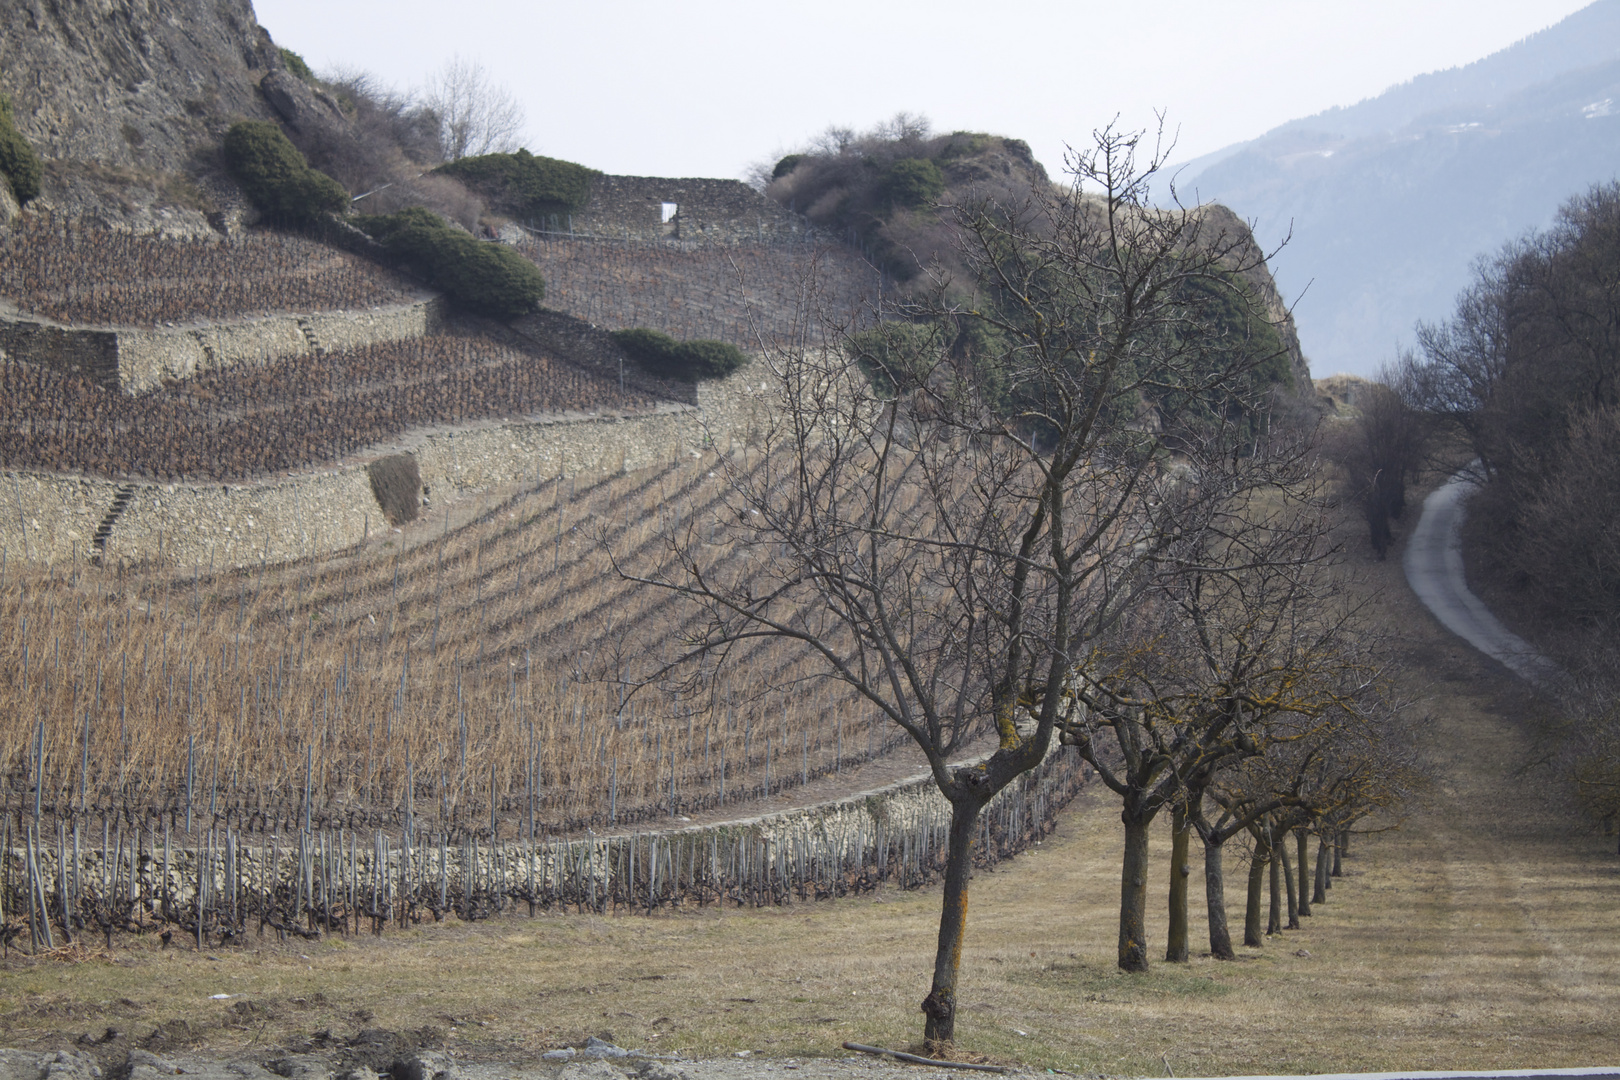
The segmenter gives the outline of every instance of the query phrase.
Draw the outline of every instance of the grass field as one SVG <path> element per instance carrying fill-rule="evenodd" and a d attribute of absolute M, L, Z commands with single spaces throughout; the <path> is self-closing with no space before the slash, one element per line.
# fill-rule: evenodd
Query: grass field
<path fill-rule="evenodd" d="M 975 880 L 958 1029 L 960 1047 L 999 1060 L 1085 1073 L 1186 1076 L 1291 1071 L 1548 1067 L 1614 1063 L 1620 1048 L 1620 869 L 1609 841 L 1573 826 L 1554 777 L 1520 769 L 1532 755 L 1537 706 L 1505 674 L 1438 629 L 1404 589 L 1396 557 L 1372 571 L 1387 586 L 1385 619 L 1409 629 L 1403 686 L 1417 698 L 1421 744 L 1437 770 L 1434 790 L 1395 830 L 1354 838 L 1345 871 L 1313 918 L 1234 963 L 1158 964 L 1144 977 L 1114 970 L 1117 864 L 1123 839 L 1116 809 L 1100 793 L 1082 797 L 1043 846 Z M 268 938 L 203 956 L 140 938 L 78 962 L 10 958 L 0 983 L 0 1027 L 10 1045 L 60 1045 L 110 1026 L 159 1046 L 192 1043 L 221 1051 L 303 1044 L 322 1031 L 341 1041 L 364 1027 L 428 1033 L 469 1056 L 521 1061 L 543 1049 L 607 1030 L 622 1044 L 702 1056 L 746 1049 L 777 1055 L 831 1054 L 844 1038 L 897 1046 L 915 1042 L 932 951 L 939 892 L 925 889 L 757 911 L 716 909 L 650 917 L 539 916 L 441 925 L 369 938 L 283 946 Z M 1150 905 L 1150 945 L 1164 947 L 1162 900 Z M 1165 881 L 1168 834 L 1155 834 L 1154 881 Z M 1195 911 L 1193 941 L 1205 932 Z"/>

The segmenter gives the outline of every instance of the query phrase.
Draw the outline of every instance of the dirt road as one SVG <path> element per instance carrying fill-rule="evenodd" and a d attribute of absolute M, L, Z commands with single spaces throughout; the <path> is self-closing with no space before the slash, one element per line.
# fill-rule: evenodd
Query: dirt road
<path fill-rule="evenodd" d="M 1460 530 L 1469 496 L 1476 487 L 1471 468 L 1462 469 L 1425 498 L 1420 518 L 1408 541 L 1403 559 L 1406 578 L 1414 593 L 1445 627 L 1531 683 L 1546 687 L 1556 684 L 1562 676 L 1557 667 L 1538 653 L 1528 642 L 1509 631 L 1467 587 L 1461 553 Z"/>

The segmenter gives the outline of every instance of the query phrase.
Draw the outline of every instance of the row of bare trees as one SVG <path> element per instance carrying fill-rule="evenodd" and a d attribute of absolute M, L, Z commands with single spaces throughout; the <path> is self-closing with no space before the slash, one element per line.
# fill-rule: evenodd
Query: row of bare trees
<path fill-rule="evenodd" d="M 849 336 L 846 326 L 823 326 L 813 348 L 781 347 L 765 356 L 782 384 L 777 423 L 766 433 L 762 463 L 726 471 L 732 507 L 724 537 L 671 527 L 661 567 L 620 571 L 684 598 L 704 614 L 703 626 L 666 656 L 670 667 L 712 659 L 761 636 L 790 642 L 918 744 L 953 815 L 933 984 L 922 1006 L 928 1040 L 951 1041 L 977 815 L 994 795 L 1064 744 L 1076 747 L 1120 799 L 1126 828 L 1118 964 L 1133 972 L 1148 966 L 1143 921 L 1148 825 L 1164 809 L 1175 815 L 1180 863 L 1191 831 L 1204 839 L 1214 932 L 1225 933 L 1221 845 L 1246 831 L 1273 846 L 1300 827 L 1332 835 L 1399 796 L 1401 765 L 1378 692 L 1378 661 L 1334 557 L 1308 435 L 1271 424 L 1253 372 L 1275 357 L 1237 346 L 1221 330 L 1232 303 L 1265 318 L 1234 280 L 1261 260 L 1247 233 L 1225 232 L 1198 210 L 1152 208 L 1145 197 L 1164 150 L 1110 128 L 1069 161 L 1072 184 L 938 208 L 954 222 L 967 281 L 944 276 L 882 311 L 886 329 Z M 972 766 L 952 765 L 954 755 L 988 730 L 998 749 Z M 1170 957 L 1186 957 L 1185 888 Z M 959 332 L 921 331 L 948 322 Z"/>

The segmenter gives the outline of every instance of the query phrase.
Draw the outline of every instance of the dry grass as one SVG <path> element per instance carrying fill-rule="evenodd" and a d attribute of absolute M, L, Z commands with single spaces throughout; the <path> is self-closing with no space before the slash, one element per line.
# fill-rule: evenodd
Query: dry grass
<path fill-rule="evenodd" d="M 1419 741 L 1436 766 L 1436 790 L 1395 830 L 1355 839 L 1343 877 L 1307 924 L 1228 964 L 1197 957 L 1185 968 L 1159 963 L 1145 976 L 1121 976 L 1113 966 L 1121 830 L 1116 807 L 1100 793 L 1080 799 L 1045 845 L 975 882 L 961 997 L 960 1045 L 995 1059 L 1080 1072 L 1195 1075 L 1406 1068 L 1453 1069 L 1592 1065 L 1612 1056 L 1620 990 L 1620 871 L 1606 841 L 1575 828 L 1553 778 L 1521 767 L 1530 759 L 1537 706 L 1509 676 L 1436 627 L 1401 583 L 1397 553 L 1368 572 L 1385 586 L 1383 620 L 1408 631 L 1403 688 L 1418 700 Z M 834 1054 L 844 1038 L 897 1046 L 915 1041 L 936 928 L 937 889 L 761 910 L 706 910 L 648 917 L 524 916 L 288 946 L 268 937 L 204 955 L 144 938 L 117 943 L 111 957 L 9 958 L 0 981 L 0 1029 L 12 1045 L 56 1045 L 112 1027 L 168 1045 L 188 1041 L 217 1051 L 302 1044 L 321 1031 L 342 1040 L 362 1028 L 433 1029 L 467 1055 L 522 1060 L 545 1048 L 607 1030 L 622 1044 L 702 1056 L 746 1049 L 781 1055 Z M 1166 881 L 1167 835 L 1156 834 L 1152 880 Z M 1152 948 L 1164 942 L 1162 902 L 1149 910 Z M 478 544 L 493 540 L 499 514 L 466 532 Z M 481 573 L 470 550 L 446 574 Z M 432 544 L 412 548 L 405 556 L 438 561 Z M 308 599 L 314 582 L 291 583 Z M 1205 933 L 1195 910 L 1194 942 Z"/>
<path fill-rule="evenodd" d="M 975 882 L 959 1026 L 961 1047 L 996 1059 L 1082 1072 L 1195 1075 L 1407 1068 L 1460 1069 L 1593 1065 L 1613 1056 L 1620 936 L 1620 881 L 1606 842 L 1571 829 L 1540 775 L 1515 775 L 1529 745 L 1520 727 L 1532 705 L 1504 675 L 1437 630 L 1404 591 L 1389 595 L 1387 618 L 1414 628 L 1407 683 L 1431 718 L 1421 738 L 1440 769 L 1437 792 L 1396 831 L 1355 838 L 1343 877 L 1307 924 L 1230 964 L 1198 958 L 1184 968 L 1158 963 L 1147 976 L 1121 976 L 1113 966 L 1120 827 L 1114 806 L 1099 795 L 1082 799 L 1043 846 Z M 117 962 L 12 962 L 0 987 L 0 1025 L 15 1043 L 49 1045 L 112 1025 L 140 1038 L 163 1022 L 186 1019 L 202 1045 L 222 1050 L 294 1043 L 324 1029 L 344 1038 L 362 1027 L 437 1028 L 464 1054 L 517 1059 L 606 1029 L 624 1044 L 699 1055 L 750 1049 L 778 1055 L 831 1054 L 844 1038 L 897 1046 L 916 1040 L 937 914 L 936 889 L 760 911 L 716 910 L 650 917 L 549 916 L 446 925 L 364 939 L 285 947 L 265 940 L 208 957 L 139 940 L 117 951 Z M 1167 836 L 1156 835 L 1153 880 L 1166 880 Z M 1163 912 L 1155 903 L 1148 928 L 1156 949 L 1164 940 Z M 1374 570 L 1397 585 L 1397 562 Z"/>

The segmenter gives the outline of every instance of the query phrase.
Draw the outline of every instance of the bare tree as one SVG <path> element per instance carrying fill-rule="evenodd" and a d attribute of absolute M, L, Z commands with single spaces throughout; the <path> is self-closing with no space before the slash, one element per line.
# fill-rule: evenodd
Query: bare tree
<path fill-rule="evenodd" d="M 505 86 L 495 82 L 480 62 L 455 55 L 431 78 L 421 92 L 422 102 L 437 116 L 440 126 L 440 142 L 446 159 L 453 161 L 468 156 L 517 150 L 526 119 L 522 105 Z"/>
<path fill-rule="evenodd" d="M 1179 520 L 1206 519 L 1231 493 L 1218 483 L 1251 430 L 1254 368 L 1268 357 L 1247 354 L 1210 320 L 1206 302 L 1261 258 L 1248 237 L 1209 229 L 1198 211 L 1153 209 L 1146 193 L 1164 155 L 1137 160 L 1143 136 L 1106 129 L 1069 161 L 1072 182 L 1066 190 L 1036 190 L 1016 204 L 988 200 L 953 208 L 969 282 L 936 281 L 932 296 L 879 314 L 910 320 L 876 332 L 885 349 L 835 330 L 816 349 L 765 343 L 764 356 L 781 387 L 776 414 L 756 453 L 722 461 L 730 506 L 717 520 L 669 529 L 665 564 L 639 580 L 674 591 L 698 605 L 704 620 L 673 661 L 722 658 L 760 636 L 791 640 L 915 742 L 952 809 L 943 903 L 932 984 L 922 1006 L 928 1040 L 951 1041 L 974 841 L 981 809 L 1003 788 L 1044 761 L 1090 650 L 1149 586 L 1157 560 L 1176 543 Z M 746 553 L 747 570 L 718 573 L 717 546 Z M 974 351 L 955 349 L 963 334 L 928 331 L 944 323 L 976 327 Z M 960 756 L 985 733 L 994 736 L 994 751 L 974 761 Z"/>
<path fill-rule="evenodd" d="M 1210 889 L 1220 893 L 1219 845 L 1289 800 L 1286 792 L 1214 827 L 1204 818 L 1204 795 L 1224 773 L 1313 733 L 1350 708 L 1375 671 L 1354 641 L 1351 614 L 1334 566 L 1330 528 L 1305 437 L 1261 442 L 1186 486 L 1208 492 L 1194 513 L 1178 510 L 1173 517 L 1180 532 L 1158 560 L 1151 586 L 1092 652 L 1091 665 L 1075 679 L 1077 708 L 1063 718 L 1063 742 L 1075 744 L 1106 786 L 1121 798 L 1126 841 L 1122 868 L 1118 965 L 1129 972 L 1148 968 L 1145 913 L 1149 826 L 1160 811 L 1169 808 L 1174 818 L 1168 961 L 1187 959 L 1186 855 L 1192 830 L 1204 837 Z M 1212 949 L 1221 958 L 1223 921 L 1212 907 Z"/>
<path fill-rule="evenodd" d="M 1344 468 L 1343 485 L 1347 500 L 1359 507 L 1368 526 L 1370 543 L 1377 558 L 1383 560 L 1393 537 L 1391 522 L 1400 520 L 1405 512 L 1407 483 L 1422 469 L 1429 439 L 1431 419 L 1412 404 L 1423 393 L 1416 360 L 1408 354 L 1397 364 L 1383 368 L 1376 381 L 1362 389 L 1355 397 L 1356 418 L 1343 426 L 1328 441 L 1328 451 Z"/>

